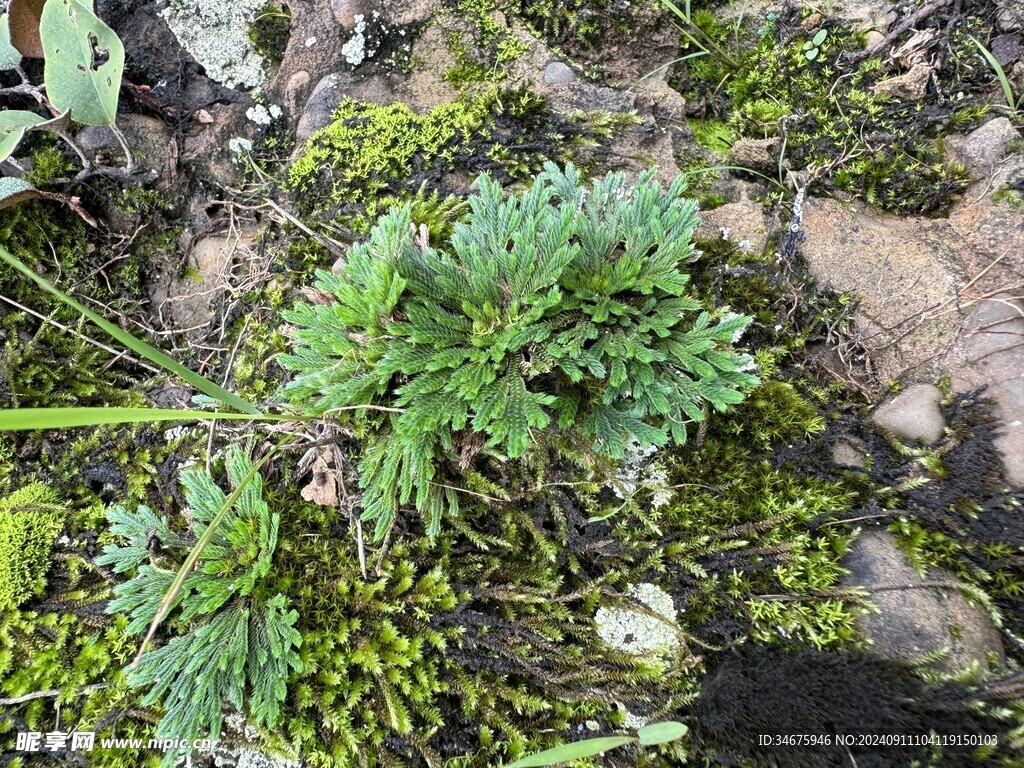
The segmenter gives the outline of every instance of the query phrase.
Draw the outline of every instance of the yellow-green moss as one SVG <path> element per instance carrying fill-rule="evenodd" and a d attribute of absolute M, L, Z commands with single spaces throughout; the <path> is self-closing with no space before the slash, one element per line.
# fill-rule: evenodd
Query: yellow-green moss
<path fill-rule="evenodd" d="M 52 490 L 43 484 L 33 483 L 16 491 L 0 501 L 0 609 L 14 608 L 33 596 L 42 594 L 45 587 L 45 575 L 49 569 L 52 546 L 64 523 L 65 513 Z"/>

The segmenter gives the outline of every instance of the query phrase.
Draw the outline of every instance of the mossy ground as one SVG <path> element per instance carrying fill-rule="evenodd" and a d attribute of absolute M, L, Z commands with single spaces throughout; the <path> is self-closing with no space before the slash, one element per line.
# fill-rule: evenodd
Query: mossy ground
<path fill-rule="evenodd" d="M 779 169 L 805 170 L 818 190 L 849 193 L 880 209 L 900 213 L 939 214 L 948 209 L 970 182 L 965 169 L 945 159 L 942 140 L 948 130 L 969 127 L 987 112 L 986 98 L 978 94 L 988 83 L 971 63 L 977 54 L 969 35 L 979 34 L 984 22 L 953 19 L 948 49 L 936 74 L 939 90 L 919 100 L 876 93 L 876 85 L 902 72 L 894 63 L 875 56 L 850 59 L 865 48 L 864 35 L 821 16 L 808 28 L 809 7 L 768 13 L 755 34 L 743 31 L 746 27 L 725 24 L 710 10 L 695 10 L 689 30 L 705 42 L 709 54 L 688 60 L 671 81 L 689 99 L 690 125 L 699 144 L 724 155 L 737 140 L 775 138 Z M 818 32 L 826 34 L 813 61 L 804 46 Z"/>
<path fill-rule="evenodd" d="M 849 313 L 849 298 L 821 292 L 796 268 L 717 239 L 705 243 L 692 277 L 703 301 L 755 316 L 745 340 L 754 348 L 764 383 L 728 415 L 715 414 L 688 446 L 655 455 L 647 476 L 662 479 L 619 496 L 599 473 L 587 479 L 572 462 L 504 467 L 500 475 L 466 480 L 478 503 L 433 542 L 406 519 L 383 550 L 360 540 L 355 497 L 322 508 L 304 499 L 292 456 L 274 462 L 269 500 L 283 515 L 273 582 L 299 612 L 304 669 L 290 681 L 284 725 L 256 739 L 268 752 L 300 750 L 311 765 L 487 766 L 579 736 L 622 730 L 626 719 L 618 704 L 651 719 L 680 719 L 701 713 L 700 694 L 729 663 L 734 645 L 759 664 L 796 652 L 821 661 L 862 647 L 853 622 L 864 596 L 838 588 L 842 557 L 857 529 L 846 518 L 894 511 L 890 528 L 921 568 L 942 565 L 989 595 L 1016 637 L 1024 633 L 1024 588 L 1016 554 L 1024 539 L 1016 523 L 1024 498 L 1003 489 L 984 404 L 961 399 L 947 403 L 954 435 L 932 451 L 910 453 L 862 425 L 859 399 L 817 368 L 807 350 Z M 195 428 L 169 437 L 160 427 L 134 427 L 4 438 L 0 446 L 0 488 L 6 496 L 41 481 L 65 504 L 49 568 L 32 578 L 32 595 L 0 618 L 1 698 L 55 688 L 62 693 L 0 708 L 0 739 L 7 748 L 17 730 L 52 730 L 59 702 L 62 729 L 148 739 L 159 718 L 120 677 L 138 649 L 122 618 L 103 614 L 113 576 L 93 563 L 107 536 L 103 508 L 117 502 L 147 502 L 188 526 L 176 477 L 182 461 L 206 458 L 207 432 Z M 733 50 L 734 36 L 708 12 L 695 18 L 728 55 L 694 60 L 674 83 L 703 111 L 690 119 L 701 144 L 721 154 L 739 137 L 785 139 L 785 157 L 793 168 L 835 165 L 818 183 L 897 212 L 940 212 L 965 185 L 962 171 L 941 161 L 943 131 L 972 125 L 986 110 L 971 90 L 981 79 L 966 72 L 968 21 L 957 27 L 941 78 L 965 82 L 965 97 L 918 107 L 873 96 L 869 89 L 891 73 L 880 60 L 866 59 L 841 81 L 831 61 L 863 44 L 859 35 L 831 23 L 817 59 L 806 59 L 798 15 L 790 11 L 766 22 L 757 40 Z M 448 79 L 464 90 L 459 100 L 427 113 L 346 101 L 283 183 L 311 227 L 322 235 L 355 238 L 392 202 L 414 201 L 414 222 L 427 228 L 431 243 L 444 243 L 463 211 L 468 179 L 486 169 L 509 185 L 528 179 L 544 159 L 579 160 L 614 137 L 611 117 L 557 118 L 538 95 L 503 83 L 495 65 L 517 54 L 513 40 L 492 22 L 498 3 L 462 2 L 452 6 L 478 28 Z M 142 404 L 147 375 L 69 333 L 7 305 L 1 318 L 4 406 Z M 0 211 L 0 243 L 35 267 L 130 317 L 144 297 L 147 249 L 169 246 L 174 234 L 149 230 L 125 258 L 97 272 L 95 232 L 51 202 Z M 327 267 L 339 254 L 285 226 L 269 236 L 282 278 L 251 298 L 260 322 L 235 324 L 232 387 L 259 403 L 272 399 L 283 373 L 272 358 L 289 346 L 275 316 L 316 267 Z M 657 583 L 674 596 L 683 650 L 674 661 L 632 658 L 601 646 L 594 631 L 595 612 L 639 581 Z M 590 46 L 629 13 L 615 2 L 517 3 L 507 7 L 555 43 Z M 695 737 L 652 752 L 628 748 L 582 766 L 716 764 L 714 741 Z M 0 293 L 85 335 L 94 333 L 77 316 L 8 275 Z M 868 443 L 873 462 L 865 473 L 836 469 L 828 451 L 840 429 Z M 41 185 L 68 173 L 66 157 L 49 145 L 38 150 L 32 179 Z M 123 752 L 94 755 L 95 765 L 156 765 L 159 755 Z M 253 33 L 270 48 L 280 49 L 284 26 L 274 13 Z M 350 465 L 360 446 L 348 435 L 337 438 L 348 489 L 358 487 Z M 161 207 L 154 195 L 135 191 L 121 205 L 147 216 Z"/>

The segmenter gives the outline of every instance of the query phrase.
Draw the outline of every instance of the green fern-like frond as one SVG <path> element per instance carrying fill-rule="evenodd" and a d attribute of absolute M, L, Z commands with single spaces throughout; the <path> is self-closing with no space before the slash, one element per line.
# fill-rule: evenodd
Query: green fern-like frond
<path fill-rule="evenodd" d="M 271 728 L 277 723 L 290 670 L 299 669 L 297 613 L 288 609 L 285 595 L 266 596 L 260 588 L 269 573 L 278 538 L 279 514 L 271 511 L 263 498 L 262 479 L 257 472 L 242 486 L 254 464 L 241 450 L 231 449 L 224 459 L 230 486 L 241 489 L 211 537 L 194 571 L 187 577 L 170 614 L 172 623 L 188 630 L 143 655 L 125 676 L 130 685 L 146 688 L 143 704 L 162 707 L 165 713 L 157 729 L 157 738 L 191 739 L 219 733 L 225 704 L 247 712 L 254 722 Z M 166 518 L 141 505 L 134 513 L 118 506 L 107 511 L 112 533 L 125 543 L 108 545 L 97 561 L 119 573 L 135 571 L 134 578 L 117 586 L 107 612 L 127 614 L 129 633 L 144 633 L 157 613 L 194 541 L 198 540 L 228 502 L 228 495 L 201 469 L 189 469 L 181 474 L 192 527 L 188 534 L 175 533 Z M 174 764 L 178 752 L 170 752 L 164 765 Z"/>
<path fill-rule="evenodd" d="M 649 170 L 630 186 L 622 173 L 611 174 L 584 189 L 578 169 L 547 164 L 526 192 L 505 198 L 499 184 L 483 174 L 465 219 L 455 224 L 449 244 L 430 248 L 413 240 L 409 206 L 391 209 L 372 230 L 368 240 L 351 248 L 347 264 L 337 276 L 321 273 L 316 288 L 335 297 L 334 303 L 299 304 L 285 314 L 296 347 L 281 362 L 295 374 L 281 395 L 310 414 L 363 405 L 405 409 L 401 414 L 370 408 L 349 409 L 341 415 L 370 437 L 361 460 L 364 516 L 375 521 L 381 537 L 404 505 L 413 504 L 436 531 L 440 515 L 457 512 L 458 435 L 470 428 L 490 455 L 516 459 L 526 456 L 550 430 L 571 430 L 593 442 L 596 453 L 619 458 L 632 438 L 646 446 L 685 441 L 688 423 L 700 422 L 710 410 L 724 410 L 757 383 L 750 358 L 731 349 L 750 318 L 706 306 L 688 294 L 697 204 L 685 197 L 685 180 L 680 176 L 665 191 Z"/>

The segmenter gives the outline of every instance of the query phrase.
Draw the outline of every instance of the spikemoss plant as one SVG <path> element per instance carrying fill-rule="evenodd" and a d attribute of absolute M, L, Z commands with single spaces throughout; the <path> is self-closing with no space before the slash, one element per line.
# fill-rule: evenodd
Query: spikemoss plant
<path fill-rule="evenodd" d="M 281 359 L 285 367 L 298 373 L 281 394 L 309 413 L 337 412 L 368 437 L 360 464 L 364 517 L 375 521 L 379 537 L 392 525 L 400 505 L 414 502 L 435 535 L 445 514 L 458 514 L 458 493 L 446 477 L 456 466 L 469 467 L 478 453 L 516 459 L 524 456 L 548 434 L 566 430 L 588 442 L 593 453 L 621 459 L 631 437 L 644 446 L 686 442 L 687 425 L 702 422 L 709 409 L 724 410 L 758 380 L 748 372 L 751 359 L 730 349 L 749 319 L 723 310 L 708 311 L 688 293 L 687 264 L 695 259 L 690 239 L 696 226 L 695 203 L 684 198 L 685 181 L 681 176 L 664 192 L 648 171 L 630 188 L 622 174 L 611 174 L 584 191 L 576 168 L 548 165 L 527 193 L 503 200 L 501 187 L 486 176 L 479 177 L 481 193 L 470 200 L 471 214 L 456 226 L 449 252 L 413 242 L 407 206 L 384 217 L 366 242 L 349 250 L 346 266 L 335 276 L 321 271 L 317 287 L 328 298 L 315 304 L 299 304 L 284 317 L 295 328 L 296 352 Z"/>
<path fill-rule="evenodd" d="M 145 653 L 127 675 L 128 684 L 146 689 L 142 704 L 163 706 L 166 711 L 156 733 L 158 738 L 191 740 L 208 734 L 215 739 L 219 733 L 226 701 L 245 711 L 255 723 L 273 727 L 278 721 L 290 670 L 298 668 L 300 637 L 294 626 L 298 613 L 289 609 L 286 597 L 265 587 L 278 537 L 279 514 L 271 511 L 262 496 L 262 480 L 258 473 L 245 483 L 253 464 L 238 448 L 227 452 L 226 469 L 237 498 L 232 502 L 203 470 L 186 471 L 181 475 L 195 535 L 200 538 L 223 509 L 229 509 L 212 536 L 195 571 L 183 582 L 176 619 L 190 630 Z M 150 625 L 192 543 L 189 536 L 172 530 L 167 520 L 143 505 L 132 512 L 118 506 L 110 510 L 111 533 L 128 541 L 124 544 L 108 545 L 97 562 L 112 566 L 116 573 L 136 572 L 135 577 L 115 588 L 117 596 L 107 610 L 130 616 L 129 633 L 142 634 Z M 164 764 L 171 765 L 179 753 L 171 750 Z M 158 542 L 157 555 L 151 552 L 154 540 Z"/>

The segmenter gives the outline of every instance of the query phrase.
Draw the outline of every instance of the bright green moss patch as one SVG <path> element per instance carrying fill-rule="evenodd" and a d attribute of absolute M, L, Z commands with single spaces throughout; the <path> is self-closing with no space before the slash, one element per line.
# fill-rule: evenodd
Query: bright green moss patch
<path fill-rule="evenodd" d="M 0 501 L 0 609 L 15 608 L 31 597 L 41 594 L 45 587 L 45 575 L 49 568 L 53 542 L 63 527 L 65 512 L 58 503 L 54 492 L 44 484 L 33 483 L 14 492 Z"/>
<path fill-rule="evenodd" d="M 547 107 L 543 97 L 524 89 L 490 91 L 437 106 L 423 115 L 402 104 L 383 106 L 346 99 L 335 112 L 335 122 L 310 137 L 305 153 L 288 170 L 288 184 L 306 209 L 319 212 L 368 210 L 383 212 L 383 198 L 398 196 L 407 200 L 419 190 L 422 195 L 447 191 L 442 176 L 447 173 L 473 175 L 488 170 L 504 182 L 524 179 L 539 171 L 547 159 L 566 161 L 611 138 L 615 131 L 636 119 L 630 116 L 614 117 L 603 114 L 581 114 L 566 118 L 554 115 Z"/>
<path fill-rule="evenodd" d="M 289 185 L 300 191 L 319 179 L 329 182 L 332 197 L 338 201 L 365 202 L 394 183 L 411 175 L 414 161 L 427 166 L 439 159 L 450 165 L 457 151 L 458 140 L 467 141 L 481 130 L 489 113 L 488 107 L 482 101 L 458 102 L 441 105 L 425 115 L 419 115 L 403 104 L 378 106 L 347 99 L 335 111 L 335 123 L 311 136 L 306 153 L 293 164 L 289 172 Z"/>

